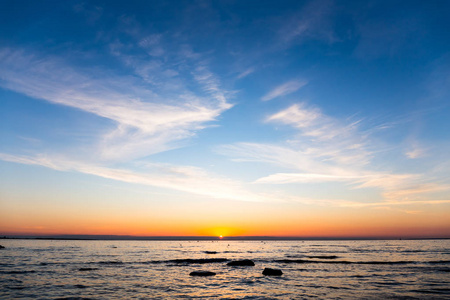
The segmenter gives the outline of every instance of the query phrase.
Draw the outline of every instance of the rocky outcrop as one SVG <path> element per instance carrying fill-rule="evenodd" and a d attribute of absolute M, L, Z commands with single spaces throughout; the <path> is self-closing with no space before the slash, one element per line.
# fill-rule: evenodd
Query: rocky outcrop
<path fill-rule="evenodd" d="M 245 260 L 232 261 L 226 264 L 229 266 L 255 266 L 255 263 L 252 261 L 248 259 L 243 259 Z"/>
<path fill-rule="evenodd" d="M 0 249 L 5 249 L 5 247 L 1 245 L 0 244 Z"/>
<path fill-rule="evenodd" d="M 202 277 L 213 276 L 217 274 L 215 272 L 205 271 L 194 271 L 189 274 L 191 276 L 198 276 Z"/>
<path fill-rule="evenodd" d="M 268 276 L 280 276 L 284 273 L 279 269 L 265 268 L 262 273 L 263 275 Z"/>

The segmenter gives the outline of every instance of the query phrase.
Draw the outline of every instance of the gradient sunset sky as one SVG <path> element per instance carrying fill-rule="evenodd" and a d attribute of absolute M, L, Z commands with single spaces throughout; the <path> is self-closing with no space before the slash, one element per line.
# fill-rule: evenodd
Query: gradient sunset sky
<path fill-rule="evenodd" d="M 0 234 L 100 234 L 158 236 L 207 236 L 394 237 L 450 237 L 450 1 L 79 1 L 3 1 L 0 10 Z"/>

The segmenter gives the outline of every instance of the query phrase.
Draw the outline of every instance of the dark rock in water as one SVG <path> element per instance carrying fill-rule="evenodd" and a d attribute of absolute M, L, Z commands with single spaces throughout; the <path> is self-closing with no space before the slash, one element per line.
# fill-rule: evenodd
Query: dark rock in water
<path fill-rule="evenodd" d="M 265 268 L 262 273 L 263 275 L 268 276 L 280 276 L 284 273 L 279 269 Z"/>
<path fill-rule="evenodd" d="M 204 253 L 209 254 L 216 254 L 219 252 L 213 251 L 204 251 Z"/>
<path fill-rule="evenodd" d="M 0 244 L 0 249 L 5 249 L 5 247 L 1 245 Z"/>
<path fill-rule="evenodd" d="M 252 261 L 247 259 L 244 260 L 232 261 L 226 264 L 229 266 L 253 266 L 256 264 Z"/>
<path fill-rule="evenodd" d="M 202 276 L 200 277 L 212 276 L 216 275 L 216 273 L 208 271 L 194 271 L 189 274 L 191 276 Z"/>

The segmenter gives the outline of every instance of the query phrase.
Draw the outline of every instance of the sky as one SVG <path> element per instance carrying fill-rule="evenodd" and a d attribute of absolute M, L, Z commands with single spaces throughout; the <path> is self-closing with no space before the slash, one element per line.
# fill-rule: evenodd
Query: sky
<path fill-rule="evenodd" d="M 95 234 L 153 236 L 275 236 L 304 237 L 450 237 L 450 35 L 450 1 L 135 1 L 3 1 L 0 13 L 0 235 Z"/>

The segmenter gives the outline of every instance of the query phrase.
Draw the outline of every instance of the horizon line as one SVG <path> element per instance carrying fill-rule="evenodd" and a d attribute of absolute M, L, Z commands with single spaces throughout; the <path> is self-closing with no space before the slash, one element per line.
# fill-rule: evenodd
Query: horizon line
<path fill-rule="evenodd" d="M 443 239 L 450 239 L 450 236 L 305 236 L 224 236 L 222 237 L 218 236 L 146 236 L 124 235 L 100 235 L 78 234 L 0 234 L 0 239 L 29 239 L 52 240 L 111 240 L 146 241 L 144 240 L 153 241 L 218 241 L 222 240 L 233 241 L 253 241 L 274 240 L 287 241 L 314 240 L 318 241 L 337 240 L 420 240 Z"/>

